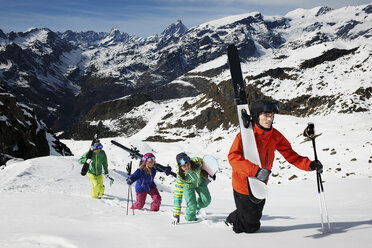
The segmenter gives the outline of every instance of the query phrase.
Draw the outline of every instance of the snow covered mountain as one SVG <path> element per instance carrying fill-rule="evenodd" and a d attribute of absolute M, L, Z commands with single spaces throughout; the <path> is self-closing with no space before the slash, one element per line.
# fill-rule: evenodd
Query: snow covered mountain
<path fill-rule="evenodd" d="M 257 12 L 223 18 L 188 29 L 179 21 L 171 25 L 162 34 L 144 38 L 132 36 L 114 29 L 107 33 L 84 32 L 78 33 L 70 31 L 57 34 L 47 29 L 31 29 L 23 33 L 0 33 L 0 78 L 3 85 L 21 101 L 30 105 L 43 120 L 57 131 L 64 130 L 73 124 L 77 125 L 79 119 L 86 121 L 85 115 L 95 104 L 123 97 L 135 93 L 146 93 L 155 101 L 198 96 L 203 106 L 212 100 L 214 108 L 208 108 L 209 113 L 204 113 L 203 122 L 213 129 L 222 124 L 226 127 L 229 122 L 236 124 L 232 117 L 221 113 L 230 113 L 232 95 L 228 84 L 229 74 L 225 55 L 227 45 L 233 43 L 238 47 L 243 63 L 243 70 L 250 88 L 250 100 L 265 96 L 282 102 L 283 110 L 301 115 L 316 114 L 323 114 L 331 112 L 369 111 L 371 107 L 371 64 L 370 55 L 371 19 L 372 5 L 346 7 L 335 10 L 324 7 L 320 7 L 308 10 L 300 9 L 293 11 L 282 17 L 266 17 Z M 190 128 L 196 124 L 194 120 L 182 125 Z M 100 119 L 99 115 L 93 119 Z"/>
<path fill-rule="evenodd" d="M 242 71 L 247 80 L 248 98 L 250 102 L 258 99 L 267 98 L 278 101 L 281 109 L 281 113 L 299 116 L 322 115 L 337 113 L 371 112 L 372 75 L 371 58 L 372 47 L 370 43 L 371 32 L 371 6 L 360 6 L 358 7 L 348 7 L 337 10 L 326 8 L 317 8 L 309 10 L 297 10 L 289 13 L 284 17 L 269 17 L 262 20 L 262 16 L 257 13 L 229 17 L 203 24 L 190 30 L 180 39 L 179 44 L 185 44 L 185 40 L 197 37 L 204 39 L 223 33 L 225 37 L 220 41 L 227 42 L 220 47 L 212 42 L 216 48 L 209 47 L 209 51 L 216 51 L 216 58 L 200 65 L 167 84 L 147 93 L 156 101 L 159 93 L 180 97 L 191 96 L 192 98 L 179 101 L 179 106 L 173 109 L 169 108 L 147 139 L 161 141 L 178 140 L 197 135 L 204 129 L 212 131 L 221 126 L 226 129 L 237 124 L 233 94 L 224 46 L 233 37 L 244 37 L 234 41 L 240 48 L 240 54 L 243 60 Z M 87 116 L 83 123 L 90 122 L 94 124 L 101 119 L 110 130 L 117 134 L 133 134 L 133 130 L 128 130 L 127 125 L 133 118 L 142 123 L 149 119 L 140 109 L 152 109 L 153 103 L 148 103 L 135 109 L 130 113 L 126 111 L 119 117 L 107 117 L 101 115 Z M 106 102 L 102 105 L 97 103 L 94 109 L 105 109 L 110 104 Z M 355 17 L 359 20 L 357 25 L 349 25 Z M 250 50 L 245 47 L 251 40 L 254 44 Z M 270 45 L 266 42 L 274 37 L 278 37 Z M 173 133 L 179 135 L 170 139 L 166 137 Z M 211 30 L 203 35 L 194 34 Z M 167 106 L 169 102 L 163 102 L 162 106 Z M 139 124 L 138 131 L 144 126 Z M 268 27 L 262 32 L 263 27 Z M 205 52 L 201 48 L 200 53 Z"/>
<path fill-rule="evenodd" d="M 26 105 L 17 101 L 17 99 L 0 85 L 0 165 L 4 165 L 7 160 L 15 158 L 28 159 L 36 157 L 54 155 L 72 155 L 70 149 L 64 144 L 60 142 L 53 132 L 41 121 L 36 117 L 32 109 Z"/>

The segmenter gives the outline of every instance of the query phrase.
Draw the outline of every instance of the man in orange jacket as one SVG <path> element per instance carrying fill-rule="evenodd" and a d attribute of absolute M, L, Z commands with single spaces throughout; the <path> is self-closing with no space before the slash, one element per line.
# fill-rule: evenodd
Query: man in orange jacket
<path fill-rule="evenodd" d="M 251 112 L 254 128 L 254 134 L 259 155 L 262 167 L 249 161 L 244 158 L 241 136 L 242 134 L 238 133 L 230 149 L 228 156 L 229 162 L 232 167 L 232 183 L 235 203 L 237 209 L 231 213 L 226 219 L 225 223 L 230 226 L 231 225 L 236 233 L 246 232 L 251 233 L 256 232 L 260 227 L 260 221 L 265 201 L 255 203 L 250 200 L 249 195 L 247 181 L 247 177 L 254 177 L 266 183 L 271 172 L 272 165 L 274 160 L 275 150 L 279 151 L 288 162 L 303 170 L 308 171 L 316 170 L 321 173 L 323 166 L 319 161 L 310 161 L 307 157 L 303 157 L 297 154 L 292 148 L 290 144 L 287 140 L 279 131 L 272 127 L 275 113 L 279 113 L 279 109 L 275 103 L 268 101 L 259 101 L 252 104 Z"/>

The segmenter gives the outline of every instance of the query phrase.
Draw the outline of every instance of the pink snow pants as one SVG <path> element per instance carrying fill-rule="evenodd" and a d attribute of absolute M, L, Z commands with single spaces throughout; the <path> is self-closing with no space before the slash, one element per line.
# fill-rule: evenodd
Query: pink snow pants
<path fill-rule="evenodd" d="M 149 191 L 150 192 L 140 193 L 136 193 L 136 202 L 132 205 L 131 209 L 142 209 L 145 203 L 147 195 L 148 194 L 150 195 L 153 201 L 151 205 L 151 207 L 150 211 L 159 211 L 159 210 L 161 203 L 161 197 L 156 186 Z"/>

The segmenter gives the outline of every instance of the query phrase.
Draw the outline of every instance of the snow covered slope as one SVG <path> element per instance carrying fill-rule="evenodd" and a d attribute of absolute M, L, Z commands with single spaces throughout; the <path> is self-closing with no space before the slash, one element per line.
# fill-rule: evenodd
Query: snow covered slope
<path fill-rule="evenodd" d="M 261 230 L 254 234 L 236 234 L 223 223 L 224 219 L 234 208 L 231 184 L 231 170 L 225 158 L 236 132 L 223 133 L 225 139 L 216 142 L 211 139 L 191 138 L 186 141 L 174 143 L 144 142 L 140 140 L 141 136 L 129 138 L 116 137 L 115 140 L 127 146 L 134 145 L 142 152 L 152 151 L 160 164 L 169 164 L 175 169 L 175 155 L 184 150 L 192 156 L 215 155 L 219 162 L 221 170 L 217 175 L 217 180 L 209 185 L 212 196 L 212 203 L 206 210 L 202 222 L 190 223 L 184 221 L 182 214 L 180 226 L 170 226 L 169 219 L 172 212 L 174 178 L 158 173 L 155 180 L 163 198 L 160 213 L 148 212 L 150 200 L 148 197 L 144 210 L 126 215 L 127 197 L 128 188 L 125 182 L 125 166 L 130 160 L 126 152 L 110 144 L 110 139 L 101 139 L 109 160 L 109 173 L 116 180 L 111 188 L 105 178 L 106 189 L 104 198 L 99 200 L 90 198 L 91 185 L 89 179 L 80 175 L 81 166 L 77 162 L 79 155 L 84 153 L 89 146 L 89 141 L 64 140 L 77 156 L 73 157 L 48 156 L 10 164 L 0 170 L 3 179 L 0 183 L 0 241 L 0 247 L 117 247 L 121 246 L 152 247 L 202 247 L 206 245 L 215 247 L 245 246 L 249 243 L 261 247 L 275 246 L 284 247 L 349 247 L 353 245 L 367 246 L 372 240 L 369 234 L 372 223 L 372 200 L 369 190 L 371 186 L 372 168 L 366 156 L 371 146 L 368 136 L 368 124 L 362 124 L 359 115 L 353 115 L 357 131 L 349 130 L 352 120 L 339 122 L 345 115 L 329 117 L 318 117 L 313 120 L 318 131 L 323 133 L 317 140 L 319 158 L 326 167 L 323 176 L 325 190 L 332 231 L 322 235 L 320 225 L 320 217 L 315 176 L 315 172 L 303 172 L 282 163 L 281 158 L 275 162 L 273 174 L 279 174 L 271 177 L 269 184 L 270 191 L 263 214 Z M 301 154 L 312 157 L 312 149 L 309 143 L 299 144 L 303 139 L 300 135 L 308 119 L 283 116 L 277 116 L 277 126 L 293 143 L 294 148 Z M 352 138 L 351 132 L 360 134 Z M 336 154 L 332 156 L 331 149 L 335 149 Z M 297 178 L 289 180 L 295 173 Z M 350 161 L 354 156 L 358 160 Z M 183 201 L 183 212 L 186 205 Z M 138 161 L 134 161 L 135 169 Z"/>

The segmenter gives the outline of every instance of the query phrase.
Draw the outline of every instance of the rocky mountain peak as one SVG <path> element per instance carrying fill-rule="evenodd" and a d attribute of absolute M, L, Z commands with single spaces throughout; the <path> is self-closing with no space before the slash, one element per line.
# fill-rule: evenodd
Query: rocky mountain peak
<path fill-rule="evenodd" d="M 187 28 L 182 22 L 181 20 L 177 20 L 177 22 L 170 25 L 161 33 L 161 36 L 166 37 L 174 36 L 178 37 L 185 33 L 188 29 Z"/>
<path fill-rule="evenodd" d="M 118 29 L 112 28 L 108 34 L 100 41 L 99 45 L 105 45 L 103 46 L 110 45 L 114 45 L 121 42 L 126 43 L 130 37 L 127 33 L 121 32 Z"/>
<path fill-rule="evenodd" d="M 335 9 L 328 7 L 320 7 L 318 11 L 315 16 L 317 17 L 325 14 Z"/>
<path fill-rule="evenodd" d="M 5 39 L 7 39 L 7 37 L 5 33 L 0 29 L 0 38 Z"/>

